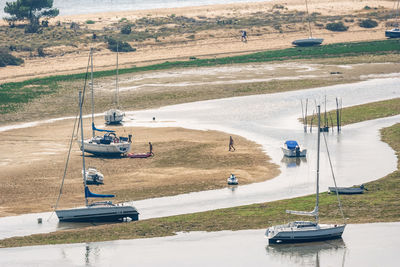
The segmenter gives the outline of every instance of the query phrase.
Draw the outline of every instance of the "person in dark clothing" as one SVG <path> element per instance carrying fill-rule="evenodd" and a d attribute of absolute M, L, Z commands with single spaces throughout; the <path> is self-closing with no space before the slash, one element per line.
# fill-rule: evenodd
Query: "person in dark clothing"
<path fill-rule="evenodd" d="M 241 41 L 243 42 L 247 42 L 247 32 L 244 30 L 242 30 L 241 33 L 242 33 L 241 37 Z"/>
<path fill-rule="evenodd" d="M 153 147 L 150 141 L 149 144 L 149 154 L 154 155 L 153 151 Z"/>
<path fill-rule="evenodd" d="M 232 136 L 230 136 L 229 147 L 229 151 L 235 151 L 234 144 L 234 142 Z"/>

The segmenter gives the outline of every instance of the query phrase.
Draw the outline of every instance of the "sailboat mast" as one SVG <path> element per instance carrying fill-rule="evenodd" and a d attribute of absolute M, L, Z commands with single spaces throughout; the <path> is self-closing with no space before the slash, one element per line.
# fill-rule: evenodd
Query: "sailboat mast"
<path fill-rule="evenodd" d="M 85 166 L 84 141 L 83 131 L 82 114 L 82 93 L 83 92 L 79 91 L 79 102 L 80 114 L 79 119 L 80 117 L 81 136 L 82 155 L 82 172 L 84 184 L 84 188 L 86 188 L 87 184 L 86 183 L 86 177 Z M 88 201 L 85 193 L 85 203 L 87 207 L 88 205 Z"/>
<path fill-rule="evenodd" d="M 309 34 L 311 38 L 312 36 L 311 25 L 309 13 L 307 0 L 305 0 L 306 6 L 307 18 L 309 26 Z"/>
<path fill-rule="evenodd" d="M 320 105 L 317 106 L 318 120 L 318 136 L 317 141 L 317 166 L 316 185 L 316 204 L 315 208 L 316 212 L 315 218 L 316 216 L 316 221 L 318 224 L 319 216 L 319 170 L 320 152 L 320 134 L 321 128 L 320 117 Z"/>
<path fill-rule="evenodd" d="M 95 137 L 94 122 L 94 97 L 93 80 L 93 49 L 92 47 L 90 51 L 91 67 L 91 96 L 92 114 L 92 137 Z"/>
<path fill-rule="evenodd" d="M 119 106 L 119 87 L 118 82 L 119 82 L 118 78 L 119 80 L 118 74 L 119 76 L 118 59 L 118 54 L 119 56 L 118 47 L 118 41 L 117 43 L 117 47 L 116 64 L 116 107 L 118 110 Z"/>

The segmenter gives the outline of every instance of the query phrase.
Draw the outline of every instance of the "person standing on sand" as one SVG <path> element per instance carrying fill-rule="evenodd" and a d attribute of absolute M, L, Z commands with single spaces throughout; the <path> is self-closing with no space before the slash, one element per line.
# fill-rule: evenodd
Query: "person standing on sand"
<path fill-rule="evenodd" d="M 247 42 L 247 32 L 244 30 L 242 30 L 241 33 L 242 34 L 241 37 L 241 41 L 243 42 Z"/>
<path fill-rule="evenodd" d="M 154 155 L 153 151 L 153 147 L 150 141 L 149 143 L 149 153 L 150 155 Z"/>
<path fill-rule="evenodd" d="M 235 151 L 234 144 L 234 142 L 232 136 L 230 136 L 229 147 L 229 151 Z"/>

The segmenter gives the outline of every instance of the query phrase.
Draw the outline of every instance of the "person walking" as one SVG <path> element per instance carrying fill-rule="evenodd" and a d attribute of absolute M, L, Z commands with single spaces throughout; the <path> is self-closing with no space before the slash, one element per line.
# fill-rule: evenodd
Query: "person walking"
<path fill-rule="evenodd" d="M 234 142 L 232 136 L 230 136 L 229 147 L 229 151 L 235 151 Z"/>
<path fill-rule="evenodd" d="M 242 30 L 241 33 L 242 33 L 241 37 L 241 41 L 243 42 L 247 42 L 247 32 L 244 30 Z"/>

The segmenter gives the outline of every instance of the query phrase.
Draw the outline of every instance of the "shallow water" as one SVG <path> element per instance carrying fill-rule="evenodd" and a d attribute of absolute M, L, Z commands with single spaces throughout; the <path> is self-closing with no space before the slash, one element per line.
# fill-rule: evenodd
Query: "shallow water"
<path fill-rule="evenodd" d="M 60 15 L 68 15 L 87 14 L 104 12 L 127 11 L 166 8 L 172 8 L 207 5 L 217 4 L 240 3 L 269 1 L 267 0 L 227 0 L 225 1 L 219 0 L 147 0 L 54 0 L 53 6 L 60 10 Z M 5 15 L 4 11 L 5 3 L 11 1 L 7 0 L 0 0 L 0 14 L 1 18 Z"/>
<path fill-rule="evenodd" d="M 383 266 L 387 267 L 398 266 L 398 249 L 400 245 L 400 223 L 380 223 L 374 224 L 347 225 L 342 239 L 321 242 L 290 245 L 279 245 L 269 246 L 264 236 L 265 229 L 257 230 L 208 232 L 197 232 L 181 233 L 171 237 L 76 244 L 11 248 L 0 249 L 0 266 L 289 266 Z"/>
<path fill-rule="evenodd" d="M 265 182 L 229 188 L 180 195 L 176 196 L 143 200 L 133 202 L 139 211 L 142 219 L 188 213 L 269 201 L 310 194 L 314 192 L 316 152 L 316 134 L 304 133 L 302 125 L 296 119 L 301 116 L 300 99 L 315 99 L 319 101 L 327 95 L 329 109 L 334 108 L 334 97 L 341 97 L 345 106 L 391 98 L 400 97 L 400 78 L 390 78 L 372 80 L 351 84 L 266 95 L 249 96 L 198 102 L 171 106 L 153 110 L 138 111 L 129 114 L 132 120 L 125 123 L 126 125 L 155 127 L 176 126 L 203 130 L 207 129 L 218 130 L 240 135 L 261 144 L 274 163 L 280 165 L 282 173 L 274 179 Z M 339 136 L 336 132 L 327 134 L 327 138 L 338 184 L 338 186 L 349 186 L 377 179 L 396 169 L 396 157 L 393 150 L 386 144 L 380 141 L 379 129 L 389 126 L 400 121 L 400 115 L 346 126 Z M 12 217 L 0 218 L 0 238 L 49 232 L 72 227 L 80 227 L 80 224 L 59 224 L 55 215 L 48 221 L 49 213 L 23 215 Z M 299 163 L 282 161 L 282 154 L 280 147 L 286 139 L 295 139 L 308 149 L 307 160 Z M 321 190 L 326 191 L 328 186 L 332 185 L 326 151 L 322 148 L 321 163 Z M 43 224 L 36 224 L 37 217 L 43 218 Z M 152 117 L 156 117 L 156 122 L 150 122 Z M 240 151 L 240 144 L 236 144 L 236 148 Z"/>

